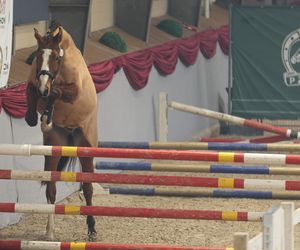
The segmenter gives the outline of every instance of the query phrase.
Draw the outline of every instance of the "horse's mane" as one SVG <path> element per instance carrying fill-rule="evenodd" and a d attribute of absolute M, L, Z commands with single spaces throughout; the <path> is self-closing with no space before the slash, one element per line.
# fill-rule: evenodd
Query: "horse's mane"
<path fill-rule="evenodd" d="M 71 36 L 60 24 L 55 22 L 50 25 L 49 30 L 48 32 L 53 36 L 55 36 L 59 31 L 60 28 L 62 31 L 62 39 L 60 43 L 60 47 L 65 50 L 65 49 L 72 48 L 76 48 L 76 46 Z"/>

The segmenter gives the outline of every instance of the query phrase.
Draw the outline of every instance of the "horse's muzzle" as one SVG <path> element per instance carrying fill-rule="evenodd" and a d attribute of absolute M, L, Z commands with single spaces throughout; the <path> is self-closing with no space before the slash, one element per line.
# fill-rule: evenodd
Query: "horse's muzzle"
<path fill-rule="evenodd" d="M 48 97 L 50 92 L 47 86 L 46 89 L 41 93 L 42 97 Z"/>
<path fill-rule="evenodd" d="M 52 80 L 47 76 L 42 75 L 38 81 L 38 88 L 39 92 L 42 97 L 48 97 L 51 91 L 51 86 Z"/>
<path fill-rule="evenodd" d="M 39 88 L 40 94 L 44 97 L 48 97 L 50 93 L 51 89 L 51 85 L 54 79 L 55 79 L 55 75 L 51 72 L 47 70 L 42 70 L 37 73 L 36 77 L 39 83 Z"/>

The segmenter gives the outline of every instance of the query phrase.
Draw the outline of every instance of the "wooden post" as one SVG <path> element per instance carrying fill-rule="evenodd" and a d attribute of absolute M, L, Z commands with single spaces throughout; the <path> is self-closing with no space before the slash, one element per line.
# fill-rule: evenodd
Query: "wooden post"
<path fill-rule="evenodd" d="M 248 250 L 248 233 L 245 233 L 239 232 L 234 234 L 234 239 L 233 246 L 234 250 Z"/>
<path fill-rule="evenodd" d="M 165 142 L 167 141 L 168 127 L 168 122 L 167 118 L 168 114 L 168 106 L 167 95 L 165 92 L 161 92 L 159 95 L 159 141 L 161 142 Z"/>

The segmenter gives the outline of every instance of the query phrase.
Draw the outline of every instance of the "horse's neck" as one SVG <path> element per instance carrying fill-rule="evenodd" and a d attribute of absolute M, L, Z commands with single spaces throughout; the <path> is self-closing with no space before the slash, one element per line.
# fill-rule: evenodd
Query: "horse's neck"
<path fill-rule="evenodd" d="M 71 36 L 64 30 L 62 38 L 62 41 L 60 42 L 60 46 L 63 50 L 72 49 L 76 49 L 76 46 Z"/>
<path fill-rule="evenodd" d="M 61 68 L 60 77 L 61 80 L 67 82 L 72 81 L 75 79 L 77 80 L 80 75 L 82 75 L 83 70 L 82 69 L 82 65 L 85 64 L 85 63 L 80 52 L 76 46 L 72 38 L 69 33 L 64 30 L 62 40 L 60 44 L 60 46 L 64 51 L 64 58 L 62 62 L 63 64 Z M 76 83 L 79 81 L 75 81 Z"/>

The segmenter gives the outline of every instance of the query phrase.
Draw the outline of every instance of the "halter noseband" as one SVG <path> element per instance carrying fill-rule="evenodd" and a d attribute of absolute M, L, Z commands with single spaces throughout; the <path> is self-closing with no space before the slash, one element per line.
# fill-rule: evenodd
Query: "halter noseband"
<path fill-rule="evenodd" d="M 48 70 L 41 70 L 37 73 L 36 78 L 39 79 L 41 75 L 48 75 L 51 80 L 53 81 L 55 79 L 56 75 L 57 74 L 54 74 Z"/>

